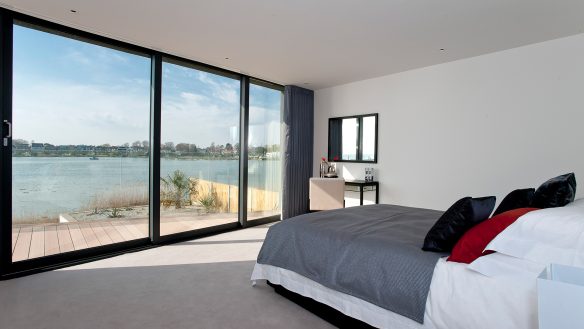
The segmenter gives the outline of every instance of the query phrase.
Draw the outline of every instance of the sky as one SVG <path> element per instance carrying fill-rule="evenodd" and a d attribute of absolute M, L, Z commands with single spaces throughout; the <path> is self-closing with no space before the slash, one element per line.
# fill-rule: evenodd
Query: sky
<path fill-rule="evenodd" d="M 14 30 L 14 52 L 13 121 L 14 139 L 55 144 L 121 145 L 149 139 L 150 85 L 150 58 L 95 45 L 15 25 Z M 203 147 L 214 144 L 237 143 L 239 130 L 239 80 L 164 62 L 162 88 L 162 142 L 187 143 Z M 281 92 L 252 84 L 250 88 L 250 125 L 249 144 L 253 146 L 278 144 L 280 139 L 281 103 Z"/>

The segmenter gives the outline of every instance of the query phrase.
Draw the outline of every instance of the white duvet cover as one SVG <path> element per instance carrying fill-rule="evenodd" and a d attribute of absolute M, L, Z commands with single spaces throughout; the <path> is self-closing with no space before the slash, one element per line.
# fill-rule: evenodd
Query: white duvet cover
<path fill-rule="evenodd" d="M 512 329 L 526 329 L 537 328 L 536 274 L 527 274 L 519 276 L 509 275 L 496 275 L 489 277 L 467 268 L 467 264 L 448 262 L 443 258 L 437 262 L 426 306 L 424 325 L 420 324 L 410 319 L 349 295 L 325 287 L 294 272 L 268 265 L 256 264 L 250 280 L 266 279 L 291 291 L 318 301 L 334 308 L 343 313 L 376 327 L 385 328 L 415 329 L 424 328 L 449 329 L 479 329 L 483 328 Z"/>

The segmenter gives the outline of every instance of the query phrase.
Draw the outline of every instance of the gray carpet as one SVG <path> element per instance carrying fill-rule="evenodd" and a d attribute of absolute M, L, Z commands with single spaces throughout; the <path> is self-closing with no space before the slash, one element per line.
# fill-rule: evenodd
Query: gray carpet
<path fill-rule="evenodd" d="M 128 329 L 163 328 L 332 328 L 329 324 L 273 292 L 271 288 L 262 283 L 252 288 L 249 279 L 254 262 L 266 232 L 267 227 L 258 227 L 130 254 L 68 268 L 0 282 L 0 328 L 6 329 L 35 328 L 65 329 L 102 328 Z"/>

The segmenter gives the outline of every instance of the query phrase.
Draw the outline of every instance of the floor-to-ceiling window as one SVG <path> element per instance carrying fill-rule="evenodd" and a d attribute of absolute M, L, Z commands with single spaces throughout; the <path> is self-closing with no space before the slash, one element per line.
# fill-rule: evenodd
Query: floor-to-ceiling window
<path fill-rule="evenodd" d="M 281 111 L 283 94 L 281 88 L 271 85 L 252 80 L 249 91 L 250 104 L 249 108 L 248 159 L 248 173 L 247 216 L 248 220 L 277 215 L 281 214 L 281 189 L 282 173 L 281 150 Z"/>
<path fill-rule="evenodd" d="M 161 167 L 161 212 L 160 233 L 164 235 L 211 227 L 238 221 L 239 145 L 240 96 L 240 80 L 234 76 L 222 75 L 198 67 L 176 62 L 164 61 L 162 71 Z"/>
<path fill-rule="evenodd" d="M 12 197 L 12 261 L 18 261 L 148 237 L 148 206 L 150 82 L 150 58 L 86 42 L 20 25 L 13 25 L 13 82 Z"/>
<path fill-rule="evenodd" d="M 2 143 L 0 147 L 0 253 L 0 275 L 19 273 L 155 244 L 171 242 L 246 226 L 248 221 L 255 221 L 252 225 L 279 218 L 281 206 L 281 179 L 280 136 L 282 93 L 281 86 L 137 46 L 58 25 L 0 8 L 0 91 Z"/>

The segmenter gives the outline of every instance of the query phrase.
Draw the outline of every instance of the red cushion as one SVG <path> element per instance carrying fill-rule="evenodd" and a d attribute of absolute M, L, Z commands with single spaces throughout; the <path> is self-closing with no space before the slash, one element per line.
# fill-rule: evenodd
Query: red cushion
<path fill-rule="evenodd" d="M 536 208 L 520 208 L 508 211 L 497 215 L 476 225 L 466 232 L 459 240 L 454 247 L 448 261 L 464 263 L 469 264 L 481 256 L 492 252 L 487 251 L 483 252 L 486 246 L 501 232 L 523 215 L 534 210 L 539 210 Z"/>

